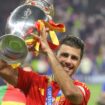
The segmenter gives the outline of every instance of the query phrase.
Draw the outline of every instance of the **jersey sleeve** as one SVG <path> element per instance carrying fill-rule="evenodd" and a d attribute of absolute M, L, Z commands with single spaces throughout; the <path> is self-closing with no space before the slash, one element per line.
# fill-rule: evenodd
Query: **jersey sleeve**
<path fill-rule="evenodd" d="M 78 81 L 76 81 L 75 84 L 81 91 L 83 95 L 83 101 L 81 105 L 87 105 L 88 102 L 90 97 L 90 91 L 86 84 Z"/>
<path fill-rule="evenodd" d="M 40 80 L 40 82 L 43 81 L 42 78 L 42 76 L 40 76 L 36 73 L 31 71 L 25 71 L 21 68 L 18 68 L 18 79 L 17 88 L 20 88 L 26 95 L 28 91 L 29 90 L 33 83 L 34 82 L 37 86 Z"/>

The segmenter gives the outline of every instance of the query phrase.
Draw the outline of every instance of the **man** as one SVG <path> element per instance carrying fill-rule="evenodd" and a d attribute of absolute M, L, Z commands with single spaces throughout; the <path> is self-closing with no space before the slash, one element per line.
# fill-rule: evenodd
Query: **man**
<path fill-rule="evenodd" d="M 13 68 L 3 61 L 0 61 L 0 76 L 16 87 L 20 88 L 24 93 L 26 97 L 27 105 L 87 105 L 90 96 L 90 92 L 86 85 L 83 83 L 72 79 L 72 76 L 76 71 L 81 61 L 83 55 L 84 49 L 84 43 L 78 38 L 74 36 L 64 36 L 66 37 L 62 39 L 58 50 L 56 54 L 56 56 L 49 46 L 47 42 L 47 33 L 45 28 L 42 28 L 44 29 L 40 32 L 40 36 L 39 39 L 41 43 L 41 50 L 46 56 L 51 66 L 52 71 L 54 76 L 54 79 L 52 80 L 47 78 L 47 76 L 38 75 L 37 73 L 31 72 L 27 72 L 22 69 L 23 68 L 18 68 L 18 70 L 13 70 Z"/>

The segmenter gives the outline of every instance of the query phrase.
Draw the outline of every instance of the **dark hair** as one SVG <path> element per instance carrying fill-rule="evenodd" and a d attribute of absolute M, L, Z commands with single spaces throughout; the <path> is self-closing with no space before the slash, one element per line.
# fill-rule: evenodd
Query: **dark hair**
<path fill-rule="evenodd" d="M 65 35 L 63 36 L 65 37 L 61 38 L 60 43 L 60 45 L 64 44 L 69 46 L 81 49 L 81 53 L 80 57 L 82 58 L 83 57 L 84 49 L 84 42 L 78 37 L 70 35 Z"/>

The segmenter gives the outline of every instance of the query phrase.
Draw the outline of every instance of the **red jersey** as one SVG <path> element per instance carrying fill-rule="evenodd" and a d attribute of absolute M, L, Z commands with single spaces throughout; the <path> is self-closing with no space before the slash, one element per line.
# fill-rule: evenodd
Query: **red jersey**
<path fill-rule="evenodd" d="M 18 81 L 17 87 L 21 89 L 24 93 L 26 97 L 26 102 L 27 104 L 25 105 L 47 105 L 46 102 L 47 97 L 48 81 L 47 77 L 45 76 L 40 75 L 34 72 L 28 72 L 24 71 L 21 69 L 19 69 L 18 72 L 19 72 Z M 52 89 L 52 105 L 74 105 L 72 104 L 71 104 L 69 100 L 65 98 L 62 92 L 56 82 L 52 81 L 51 85 Z M 88 99 L 89 101 L 90 93 L 90 92 L 86 85 L 83 83 L 78 81 L 74 81 L 74 85 L 78 87 L 81 91 L 81 92 L 83 95 L 83 102 L 79 105 L 87 105 Z"/>

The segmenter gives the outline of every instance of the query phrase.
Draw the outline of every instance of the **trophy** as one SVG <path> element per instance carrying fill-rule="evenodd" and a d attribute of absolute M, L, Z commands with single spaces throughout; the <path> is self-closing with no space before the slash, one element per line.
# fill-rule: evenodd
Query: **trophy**
<path fill-rule="evenodd" d="M 56 24 L 52 21 L 49 20 L 52 20 L 53 9 L 53 5 L 51 4 L 46 0 L 32 0 L 19 6 L 11 13 L 7 21 L 6 28 L 6 34 L 1 37 L 0 38 L 0 58 L 7 62 L 8 64 L 12 64 L 21 63 L 24 61 L 27 56 L 29 49 L 29 47 L 35 45 L 35 51 L 39 51 L 40 42 L 38 42 L 37 38 L 36 40 L 33 34 L 30 34 L 33 33 L 36 35 L 38 35 L 38 32 L 41 30 L 38 28 L 43 26 L 48 27 L 52 30 L 50 31 L 55 30 L 61 31 L 63 30 L 61 29 L 65 27 L 60 24 Z M 55 41 L 54 43 L 58 42 L 57 38 L 54 32 L 50 32 L 51 34 L 51 38 L 54 40 L 52 41 L 56 40 Z"/>

